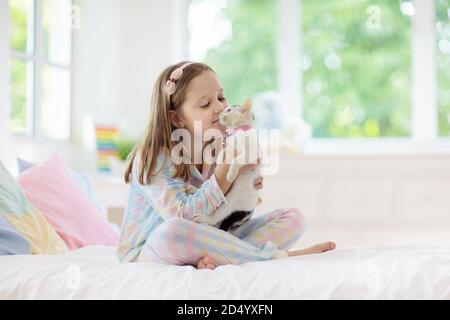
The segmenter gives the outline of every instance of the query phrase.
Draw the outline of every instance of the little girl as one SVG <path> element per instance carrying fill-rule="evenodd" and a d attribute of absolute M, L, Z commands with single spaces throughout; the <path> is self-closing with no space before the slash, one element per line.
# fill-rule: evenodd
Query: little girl
<path fill-rule="evenodd" d="M 226 232 L 212 226 L 194 222 L 193 213 L 200 212 L 208 215 L 227 203 L 225 196 L 233 184 L 225 178 L 229 167 L 227 163 L 208 165 L 204 161 L 198 164 L 180 163 L 172 160 L 171 153 L 176 144 L 171 138 L 172 132 L 177 129 L 187 129 L 193 140 L 198 132 L 198 126 L 194 132 L 194 122 L 201 123 L 201 134 L 209 129 L 226 130 L 219 122 L 219 115 L 228 105 L 220 82 L 213 70 L 203 63 L 182 62 L 165 69 L 158 78 L 153 91 L 150 119 L 144 137 L 131 153 L 125 176 L 126 183 L 130 183 L 130 193 L 121 232 L 118 254 L 120 262 L 156 262 L 179 265 L 192 265 L 200 269 L 207 268 L 212 269 L 220 265 L 241 263 L 323 252 L 334 249 L 335 245 L 332 241 L 316 245 L 306 249 L 287 251 L 301 236 L 305 229 L 305 219 L 297 209 L 293 208 L 275 210 L 250 220 L 233 230 Z M 243 174 L 255 168 L 256 164 L 248 164 L 240 168 L 239 174 Z M 263 180 L 260 176 L 254 183 L 255 189 L 261 189 Z M 193 146 L 194 142 L 186 144 Z"/>

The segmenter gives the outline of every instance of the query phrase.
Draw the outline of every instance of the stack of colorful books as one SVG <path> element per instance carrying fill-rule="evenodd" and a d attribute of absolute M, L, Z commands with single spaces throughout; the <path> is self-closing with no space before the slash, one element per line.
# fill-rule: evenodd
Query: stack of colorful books
<path fill-rule="evenodd" d="M 115 142 L 118 136 L 119 132 L 117 128 L 112 126 L 96 126 L 96 134 L 97 156 L 97 171 L 104 173 L 111 173 L 111 158 L 117 158 L 118 156 L 117 146 Z"/>

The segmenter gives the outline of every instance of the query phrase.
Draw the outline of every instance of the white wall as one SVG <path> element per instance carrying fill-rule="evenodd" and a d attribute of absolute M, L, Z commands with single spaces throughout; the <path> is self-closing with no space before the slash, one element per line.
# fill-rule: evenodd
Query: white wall
<path fill-rule="evenodd" d="M 165 1 L 132 0 L 122 2 L 121 11 L 121 30 L 120 34 L 122 48 L 121 73 L 122 77 L 121 90 L 120 110 L 123 116 L 123 127 L 134 135 L 140 135 L 145 129 L 149 114 L 151 94 L 154 82 L 163 68 L 172 63 L 172 45 L 171 38 L 173 25 L 171 20 L 172 14 L 172 1 Z"/>
<path fill-rule="evenodd" d="M 177 54 L 180 50 L 177 43 L 171 41 L 173 34 L 178 34 L 178 22 L 172 13 L 175 6 L 180 6 L 181 1 L 133 0 L 126 1 L 114 0 L 81 0 L 77 3 L 81 6 L 81 29 L 74 32 L 74 142 L 84 150 L 93 150 L 94 146 L 88 142 L 93 133 L 89 131 L 89 124 L 98 123 L 117 125 L 124 132 L 134 137 L 140 136 L 144 130 L 149 114 L 151 93 L 154 82 L 163 68 L 181 58 L 184 54 Z M 94 159 L 90 159 L 83 165 L 92 170 L 94 165 Z"/>
<path fill-rule="evenodd" d="M 337 156 L 324 155 L 306 156 L 283 154 L 279 171 L 275 176 L 266 176 L 263 197 L 273 200 L 261 204 L 260 211 L 266 211 L 279 206 L 296 206 L 308 216 L 311 223 L 378 225 L 383 226 L 396 226 L 403 225 L 419 226 L 424 224 L 431 225 L 446 225 L 450 227 L 450 155 L 431 155 Z"/>
<path fill-rule="evenodd" d="M 176 25 L 173 14 L 174 1 L 138 0 L 120 1 L 116 0 L 79 1 L 82 11 L 82 18 L 81 29 L 75 31 L 74 70 L 75 97 L 74 106 L 76 112 L 75 127 L 79 133 L 83 125 L 83 117 L 90 116 L 95 122 L 116 124 L 131 135 L 136 136 L 141 135 L 149 114 L 150 100 L 153 84 L 162 69 L 174 61 L 174 51 L 179 50 L 171 40 Z M 78 132 L 76 139 L 79 142 L 83 140 Z"/>
<path fill-rule="evenodd" d="M 92 172 L 95 168 L 95 158 L 94 123 L 109 124 L 116 124 L 117 119 L 120 119 L 120 106 L 121 92 L 120 87 L 122 79 L 120 66 L 121 62 L 122 50 L 120 32 L 120 0 L 115 0 L 80 0 L 75 4 L 80 6 L 80 28 L 73 30 L 73 116 L 73 142 L 83 154 L 84 162 L 80 165 Z"/>
<path fill-rule="evenodd" d="M 327 240 L 336 240 L 342 246 L 368 245 L 383 244 L 388 245 L 413 244 L 417 245 L 450 243 L 450 154 L 384 155 L 362 156 L 328 155 L 302 156 L 284 153 L 280 160 L 280 170 L 275 176 L 265 176 L 264 187 L 261 193 L 262 203 L 257 209 L 258 214 L 282 207 L 296 207 L 306 216 L 309 227 L 303 238 L 299 242 L 299 246 Z"/>

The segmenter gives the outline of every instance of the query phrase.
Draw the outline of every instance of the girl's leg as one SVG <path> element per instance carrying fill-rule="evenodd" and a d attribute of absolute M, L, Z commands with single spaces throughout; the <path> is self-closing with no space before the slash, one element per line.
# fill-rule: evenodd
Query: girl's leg
<path fill-rule="evenodd" d="M 232 232 L 235 236 L 259 246 L 269 241 L 275 243 L 280 249 L 287 250 L 292 247 L 305 231 L 306 225 L 303 215 L 296 208 L 289 208 L 285 209 L 278 209 L 251 220 L 246 223 Z M 336 249 L 336 243 L 328 241 L 324 243 L 314 245 L 308 248 L 290 251 L 286 252 L 288 256 L 297 256 L 309 254 L 320 253 L 331 250 Z"/>
<path fill-rule="evenodd" d="M 138 259 L 138 262 L 146 262 L 151 261 L 179 265 L 197 265 L 198 261 L 207 256 L 211 257 L 216 265 L 235 264 L 239 264 L 252 261 L 267 260 L 283 256 L 287 256 L 286 252 L 279 250 L 275 243 L 268 241 L 262 245 L 258 245 L 242 240 L 235 236 L 227 232 L 205 224 L 200 224 L 181 218 L 172 218 L 165 221 L 150 235 L 145 244 Z"/>
<path fill-rule="evenodd" d="M 269 241 L 273 243 L 283 250 L 287 250 L 295 244 L 304 233 L 306 226 L 306 222 L 302 213 L 297 208 L 282 208 L 266 213 L 256 218 L 251 219 L 245 224 L 230 232 L 242 240 L 252 243 L 257 246 L 263 245 Z"/>

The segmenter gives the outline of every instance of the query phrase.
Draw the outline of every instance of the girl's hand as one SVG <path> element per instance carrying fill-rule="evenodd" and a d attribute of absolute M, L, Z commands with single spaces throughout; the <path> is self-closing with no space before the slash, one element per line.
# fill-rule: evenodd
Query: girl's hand
<path fill-rule="evenodd" d="M 227 163 L 222 161 L 222 162 L 217 163 L 215 170 L 216 179 L 220 188 L 222 191 L 224 195 L 226 195 L 231 187 L 233 182 L 228 181 L 226 177 L 229 169 L 230 169 L 230 164 Z M 238 175 L 239 174 L 243 174 L 249 172 L 257 167 L 261 162 L 261 158 L 259 158 L 257 162 L 258 163 L 243 165 L 245 166 L 240 167 Z M 225 158 L 222 158 L 222 160 L 226 160 L 226 156 Z M 224 155 L 225 154 L 220 155 L 223 157 Z M 262 182 L 261 184 L 261 189 L 262 187 Z M 235 149 L 235 153 L 236 155 L 236 151 Z"/>
<path fill-rule="evenodd" d="M 218 184 L 224 195 L 226 195 L 231 187 L 232 183 L 233 182 L 229 182 L 226 178 L 229 168 L 229 164 L 223 163 L 217 165 L 214 173 L 216 177 L 216 180 Z"/>
<path fill-rule="evenodd" d="M 251 171 L 261 164 L 261 158 L 258 158 L 257 162 L 256 163 L 252 163 L 246 164 L 242 166 L 239 169 L 239 173 L 237 174 L 242 174 L 247 173 Z M 217 168 L 220 167 L 224 168 L 226 167 L 228 171 L 229 165 L 227 161 L 231 162 L 231 160 L 227 158 L 226 153 L 226 152 L 230 150 L 227 150 L 226 149 L 221 151 L 224 152 L 217 157 L 222 159 L 221 160 L 221 161 L 217 163 Z M 237 149 L 233 149 L 233 154 L 234 156 L 238 154 Z"/>
<path fill-rule="evenodd" d="M 263 177 L 261 176 L 256 178 L 255 178 L 254 182 L 254 186 L 256 190 L 261 190 L 263 187 Z"/>

